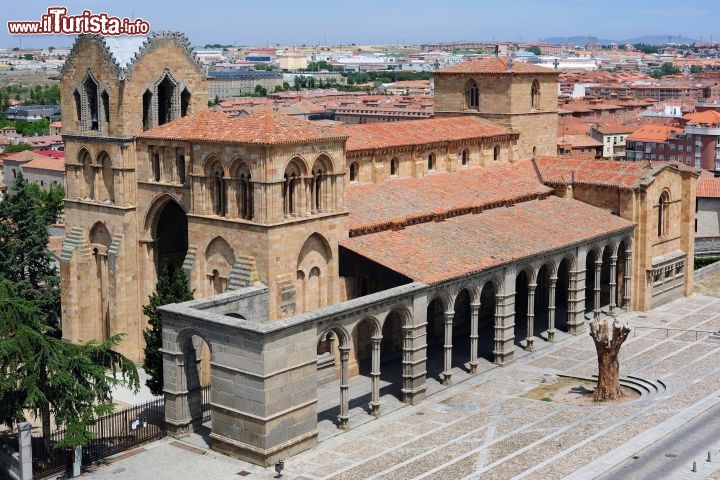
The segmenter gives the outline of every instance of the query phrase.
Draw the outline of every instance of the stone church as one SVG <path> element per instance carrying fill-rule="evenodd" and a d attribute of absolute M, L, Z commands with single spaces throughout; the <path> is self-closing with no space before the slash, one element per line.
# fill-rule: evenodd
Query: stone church
<path fill-rule="evenodd" d="M 561 335 L 583 333 L 587 316 L 647 309 L 691 292 L 696 172 L 677 164 L 562 160 L 556 158 L 558 72 L 498 57 L 460 63 L 435 73 L 435 119 L 374 124 L 326 126 L 266 110 L 238 120 L 207 109 L 207 80 L 184 35 L 161 32 L 143 40 L 79 36 L 61 73 L 63 132 L 66 148 L 66 236 L 61 255 L 63 336 L 69 341 L 83 342 L 124 332 L 123 354 L 142 362 L 144 318 L 142 311 L 163 267 L 184 269 L 198 301 L 166 307 L 162 318 L 167 421 L 176 435 L 189 431 L 198 422 L 201 384 L 212 384 L 212 447 L 263 466 L 312 446 L 317 440 L 317 387 L 325 382 L 339 382 L 339 427 L 348 427 L 349 377 L 368 376 L 371 393 L 368 414 L 379 415 L 382 408 L 379 387 L 386 365 L 402 365 L 395 382 L 402 401 L 413 404 L 424 399 L 429 376 L 451 385 L 454 367 L 465 364 L 472 374 L 483 364 L 507 365 L 521 348 L 528 351 Z"/>

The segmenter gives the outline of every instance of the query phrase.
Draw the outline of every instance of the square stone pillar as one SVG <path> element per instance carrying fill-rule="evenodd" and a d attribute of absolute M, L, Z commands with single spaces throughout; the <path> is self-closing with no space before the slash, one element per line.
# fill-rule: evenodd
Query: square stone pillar
<path fill-rule="evenodd" d="M 402 364 L 403 386 L 402 390 L 404 403 L 415 405 L 425 399 L 427 387 L 426 381 L 427 367 L 427 315 L 426 302 L 424 298 L 422 303 L 416 300 L 413 310 L 413 318 L 403 324 L 403 355 Z"/>

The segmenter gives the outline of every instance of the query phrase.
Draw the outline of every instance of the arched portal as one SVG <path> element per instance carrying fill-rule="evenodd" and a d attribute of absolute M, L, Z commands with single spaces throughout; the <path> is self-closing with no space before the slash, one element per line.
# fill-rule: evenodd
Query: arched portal
<path fill-rule="evenodd" d="M 627 273 L 627 252 L 626 254 L 627 246 L 625 239 L 619 243 L 617 257 L 617 268 L 616 273 L 617 277 L 616 284 L 617 285 L 616 292 L 616 305 L 621 308 L 628 308 L 625 304 L 625 286 L 626 284 L 625 277 Z"/>
<path fill-rule="evenodd" d="M 549 328 L 550 285 L 550 267 L 547 265 L 543 265 L 538 272 L 536 282 L 536 287 L 534 299 L 534 336 L 541 337 L 543 332 L 546 332 Z"/>
<path fill-rule="evenodd" d="M 586 254 L 585 294 L 585 312 L 592 312 L 594 308 L 594 299 L 595 295 L 594 293 L 596 281 L 595 280 L 595 274 L 597 255 L 594 249 Z"/>
<path fill-rule="evenodd" d="M 427 378 L 433 378 L 441 382 L 443 381 L 444 361 L 445 320 L 444 318 L 445 306 L 442 298 L 436 296 L 429 304 L 427 308 L 427 323 L 426 327 L 427 349 Z"/>
<path fill-rule="evenodd" d="M 555 329 L 560 331 L 567 332 L 568 330 L 569 294 L 570 272 L 570 261 L 567 259 L 563 259 L 558 267 L 556 287 L 555 314 Z"/>
<path fill-rule="evenodd" d="M 392 311 L 386 318 L 383 324 L 381 334 L 382 338 L 380 346 L 381 380 L 388 387 L 383 387 L 383 391 L 390 393 L 398 399 L 402 400 L 403 377 L 402 374 L 403 346 L 404 342 L 403 319 L 402 314 L 397 311 Z"/>
<path fill-rule="evenodd" d="M 180 345 L 184 357 L 185 377 L 187 392 L 187 403 L 192 424 L 196 429 L 210 420 L 211 365 L 211 350 L 210 345 L 201 335 L 189 334 Z"/>
<path fill-rule="evenodd" d="M 480 307 L 478 315 L 478 357 L 493 362 L 494 358 L 495 316 L 497 291 L 493 282 L 488 282 L 482 287 L 480 298 Z"/>
<path fill-rule="evenodd" d="M 98 340 L 107 340 L 112 334 L 110 309 L 110 272 L 108 266 L 108 253 L 111 243 L 111 235 L 103 222 L 97 222 L 90 231 L 89 240 L 94 262 L 94 281 L 89 283 L 95 286 L 94 290 L 89 291 L 85 301 L 89 313 L 93 319 L 100 319 L 100 331 L 95 331 L 91 337 Z"/>
<path fill-rule="evenodd" d="M 188 250 L 188 236 L 187 215 L 180 205 L 173 201 L 167 201 L 159 213 L 156 230 L 154 236 L 157 242 L 157 269 L 158 273 L 165 267 L 171 270 L 181 268 Z"/>
<path fill-rule="evenodd" d="M 470 360 L 470 345 L 471 309 L 471 294 L 467 289 L 463 289 L 456 296 L 453 309 L 454 309 L 452 336 L 452 367 L 458 367 L 465 368 L 465 364 Z"/>

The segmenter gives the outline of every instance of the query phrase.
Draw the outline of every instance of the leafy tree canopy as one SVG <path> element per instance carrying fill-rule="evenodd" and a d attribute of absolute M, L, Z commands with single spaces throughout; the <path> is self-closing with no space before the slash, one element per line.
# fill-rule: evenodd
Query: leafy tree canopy
<path fill-rule="evenodd" d="M 145 356 L 143 366 L 148 376 L 146 384 L 154 395 L 162 395 L 163 387 L 163 360 L 160 350 L 162 346 L 162 320 L 158 307 L 164 305 L 192 300 L 194 292 L 189 289 L 187 277 L 181 268 L 171 271 L 165 266 L 161 271 L 155 291 L 149 297 L 149 303 L 143 306 L 143 313 L 149 318 L 148 327 L 143 333 L 146 344 L 144 351 Z"/>
<path fill-rule="evenodd" d="M 111 397 L 112 387 L 126 381 L 132 389 L 138 390 L 139 380 L 134 363 L 113 350 L 120 342 L 122 336 L 116 335 L 103 342 L 78 345 L 69 343 L 50 335 L 44 312 L 37 302 L 26 300 L 9 280 L 0 278 L 0 422 L 11 426 L 17 421 L 24 419 L 24 412 L 29 411 L 42 419 L 43 432 L 48 450 L 52 414 L 57 428 L 67 428 L 66 437 L 56 446 L 67 447 L 88 444 L 93 435 L 88 429 L 97 417 L 112 412 L 114 407 Z"/>
<path fill-rule="evenodd" d="M 60 207 L 55 207 L 55 211 L 42 211 L 40 205 L 57 202 L 58 191 L 41 195 L 38 188 L 27 182 L 20 173 L 6 195 L 0 203 L 0 275 L 13 283 L 23 297 L 30 301 L 36 301 L 50 327 L 56 330 L 59 326 L 60 310 L 59 278 L 51 255 L 47 250 L 48 236 L 47 226 L 55 221 L 52 217 L 57 215 Z"/>

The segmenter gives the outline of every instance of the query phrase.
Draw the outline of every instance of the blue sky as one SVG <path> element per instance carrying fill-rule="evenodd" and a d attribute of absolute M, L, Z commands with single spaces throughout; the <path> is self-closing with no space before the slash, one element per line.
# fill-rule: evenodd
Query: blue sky
<path fill-rule="evenodd" d="M 358 2 L 297 0 L 242 1 L 182 0 L 155 2 L 144 0 L 70 0 L 46 3 L 35 0 L 4 0 L 2 10 L 3 21 L 0 33 L 0 47 L 18 47 L 22 38 L 22 47 L 69 46 L 72 42 L 72 36 L 17 36 L 8 34 L 5 22 L 20 20 L 38 21 L 49 6 L 67 6 L 69 14 L 80 14 L 84 9 L 119 17 L 140 17 L 149 22 L 153 30 L 178 30 L 186 33 L 194 45 L 212 43 L 250 45 L 341 43 L 416 43 L 461 40 L 516 40 L 535 41 L 544 37 L 586 35 L 619 40 L 646 35 L 677 35 L 706 40 L 719 40 L 717 0 L 697 0 L 687 3 L 674 0 L 486 0 L 363 0 Z"/>

